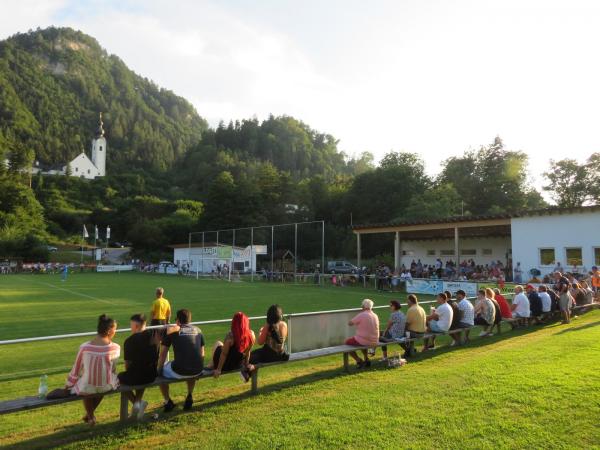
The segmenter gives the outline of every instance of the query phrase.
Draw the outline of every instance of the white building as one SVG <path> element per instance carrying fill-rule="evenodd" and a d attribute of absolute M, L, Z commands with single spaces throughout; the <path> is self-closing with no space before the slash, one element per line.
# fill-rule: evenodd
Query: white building
<path fill-rule="evenodd" d="M 95 137 L 92 141 L 91 158 L 83 151 L 71 161 L 67 165 L 63 164 L 55 166 L 42 167 L 37 161 L 32 169 L 33 174 L 40 172 L 44 175 L 65 175 L 69 167 L 71 176 L 89 179 L 93 179 L 97 177 L 104 177 L 106 174 L 106 162 L 107 142 L 104 133 L 102 117 L 102 113 L 100 113 L 99 120 L 99 126 L 96 132 Z"/>
<path fill-rule="evenodd" d="M 256 271 L 256 255 L 266 254 L 266 246 L 261 245 L 242 247 L 232 247 L 224 244 L 206 243 L 204 245 L 196 243 L 192 243 L 191 247 L 187 244 L 177 244 L 169 246 L 174 250 L 173 261 L 180 268 L 185 264 L 187 264 L 191 272 L 210 273 L 217 270 L 217 267 L 226 264 L 231 267 L 233 271 L 244 272 Z"/>
<path fill-rule="evenodd" d="M 411 262 L 419 260 L 424 264 L 433 264 L 439 257 L 443 262 L 471 260 L 483 265 L 498 260 L 504 263 L 520 264 L 524 273 L 536 268 L 543 274 L 551 273 L 558 261 L 567 270 L 584 268 L 589 270 L 594 265 L 600 265 L 600 205 L 574 208 L 550 208 L 511 214 L 479 216 L 450 217 L 442 219 L 354 226 L 353 230 L 357 238 L 357 260 L 360 267 L 361 251 L 361 236 L 369 234 L 394 233 L 393 251 L 396 267 L 410 267 Z"/>

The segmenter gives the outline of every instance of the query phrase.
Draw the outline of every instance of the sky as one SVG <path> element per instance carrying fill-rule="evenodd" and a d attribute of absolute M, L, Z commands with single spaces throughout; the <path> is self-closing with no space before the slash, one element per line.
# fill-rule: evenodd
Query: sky
<path fill-rule="evenodd" d="M 431 175 L 439 172 L 442 160 L 492 142 L 498 134 L 509 149 L 525 151 L 530 157 L 529 169 L 534 185 L 540 189 L 550 159 L 574 158 L 581 161 L 600 150 L 600 134 L 596 129 L 600 112 L 600 2 L 579 0 L 397 0 L 393 1 L 375 0 L 246 0 L 103 0 L 0 0 L 0 38 L 50 25 L 72 27 L 94 36 L 109 52 L 118 55 L 134 71 L 188 99 L 212 126 L 222 121 L 282 114 L 294 116 L 321 132 L 329 133 L 339 139 L 338 148 L 353 156 L 369 150 L 379 159 L 391 150 L 415 152 L 422 156 Z"/>

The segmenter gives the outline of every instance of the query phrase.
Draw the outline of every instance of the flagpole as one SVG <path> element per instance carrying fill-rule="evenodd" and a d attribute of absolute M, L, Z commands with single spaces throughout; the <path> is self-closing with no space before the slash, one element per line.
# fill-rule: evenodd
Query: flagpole
<path fill-rule="evenodd" d="M 82 235 L 81 244 L 81 250 L 80 265 L 83 264 L 83 247 L 85 232 L 85 225 L 83 225 Z"/>

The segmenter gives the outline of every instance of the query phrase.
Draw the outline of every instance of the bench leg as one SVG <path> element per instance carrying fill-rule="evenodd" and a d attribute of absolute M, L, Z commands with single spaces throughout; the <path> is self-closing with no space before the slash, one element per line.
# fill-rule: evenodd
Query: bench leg
<path fill-rule="evenodd" d="M 252 372 L 251 377 L 251 391 L 253 394 L 257 393 L 258 389 L 258 370 L 257 368 Z"/>
<path fill-rule="evenodd" d="M 129 414 L 128 411 L 129 405 L 129 401 L 127 396 L 125 392 L 121 392 L 120 397 L 121 395 L 120 404 L 120 422 L 126 422 L 128 419 Z"/>
<path fill-rule="evenodd" d="M 349 354 L 347 353 L 343 353 L 343 360 L 344 370 L 347 372 L 349 372 Z"/>

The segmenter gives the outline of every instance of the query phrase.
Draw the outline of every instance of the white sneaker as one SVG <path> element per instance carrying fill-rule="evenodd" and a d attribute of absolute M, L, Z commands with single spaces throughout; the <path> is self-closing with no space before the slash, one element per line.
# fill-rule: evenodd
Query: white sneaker
<path fill-rule="evenodd" d="M 479 335 L 479 337 L 483 337 L 488 336 L 488 333 L 484 331 L 482 331 Z"/>
<path fill-rule="evenodd" d="M 138 402 L 139 406 L 138 405 L 137 420 L 141 421 L 142 420 L 143 420 L 145 412 L 145 410 L 148 404 L 147 402 L 142 400 L 143 401 Z"/>
<path fill-rule="evenodd" d="M 454 341 L 452 342 L 451 342 L 450 346 L 453 347 L 457 345 L 457 343 L 458 342 Z"/>

